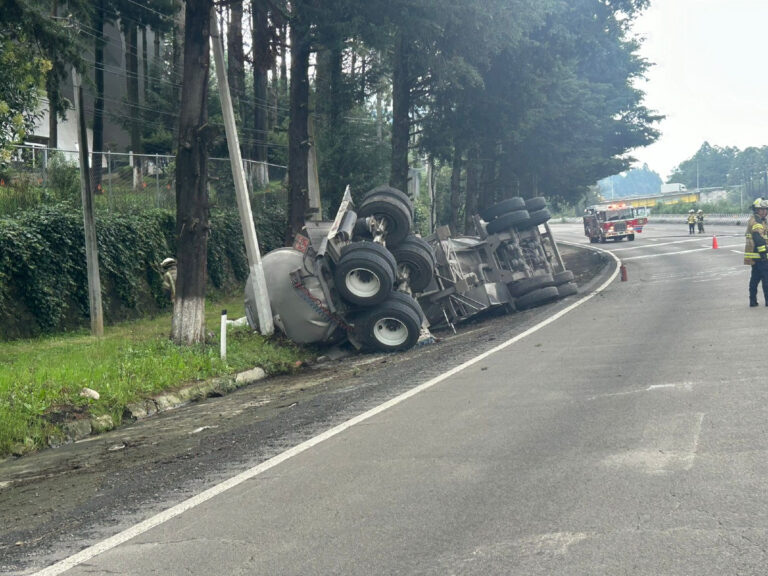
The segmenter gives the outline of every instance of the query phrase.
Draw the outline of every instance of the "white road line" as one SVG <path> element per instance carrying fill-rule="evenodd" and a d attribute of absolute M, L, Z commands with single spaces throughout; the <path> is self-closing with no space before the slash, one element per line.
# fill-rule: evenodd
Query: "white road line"
<path fill-rule="evenodd" d="M 36 573 L 35 576 L 53 576 L 58 575 L 122 544 L 245 482 L 267 471 L 285 461 L 343 432 L 348 429 L 377 415 L 428 389 L 492 355 L 510 346 L 556 321 L 571 311 L 585 303 L 601 292 L 614 281 L 619 273 L 619 259 L 613 255 L 616 266 L 611 276 L 597 289 L 545 320 L 516 336 L 462 364 L 376 407 L 318 435 L 264 462 L 123 531 L 50 566 Z"/>
<path fill-rule="evenodd" d="M 672 245 L 683 243 L 700 242 L 703 238 L 697 238 L 695 239 L 689 239 L 676 241 L 653 243 L 653 247 Z M 648 246 L 642 243 L 638 245 L 629 246 L 612 250 L 614 252 L 642 249 Z"/>
<path fill-rule="evenodd" d="M 625 261 L 641 259 L 657 258 L 661 257 L 678 255 L 696 252 L 710 250 L 714 250 L 711 246 L 709 247 L 701 248 L 681 251 L 664 253 L 647 255 L 635 256 L 624 258 L 621 259 Z M 733 248 L 737 246 L 724 246 L 720 248 L 726 249 Z"/>

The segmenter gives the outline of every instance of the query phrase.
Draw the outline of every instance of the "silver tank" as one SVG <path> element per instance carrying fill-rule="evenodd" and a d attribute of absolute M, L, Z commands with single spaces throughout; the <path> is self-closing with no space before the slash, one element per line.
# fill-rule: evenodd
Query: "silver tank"
<path fill-rule="evenodd" d="M 262 262 L 275 326 L 291 340 L 299 344 L 326 342 L 336 339 L 344 323 L 330 312 L 327 300 L 319 280 L 315 275 L 313 260 L 294 248 L 280 248 L 270 252 L 263 257 Z M 258 330 L 258 315 L 253 296 L 252 280 L 249 276 L 246 286 L 245 304 L 248 321 L 252 329 Z"/>

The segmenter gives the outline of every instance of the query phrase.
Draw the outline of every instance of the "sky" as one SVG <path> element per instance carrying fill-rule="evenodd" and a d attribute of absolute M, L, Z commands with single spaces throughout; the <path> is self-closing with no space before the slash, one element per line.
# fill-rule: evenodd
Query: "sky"
<path fill-rule="evenodd" d="M 655 144 L 630 152 L 638 161 L 634 167 L 640 167 L 645 163 L 665 180 L 676 166 L 694 155 L 705 141 L 720 147 L 734 146 L 742 150 L 750 146 L 768 146 L 768 0 L 651 0 L 651 5 L 635 23 L 634 31 L 645 39 L 639 54 L 654 64 L 646 74 L 647 80 L 638 86 L 646 92 L 645 105 L 667 117 L 658 126 L 663 134 Z"/>

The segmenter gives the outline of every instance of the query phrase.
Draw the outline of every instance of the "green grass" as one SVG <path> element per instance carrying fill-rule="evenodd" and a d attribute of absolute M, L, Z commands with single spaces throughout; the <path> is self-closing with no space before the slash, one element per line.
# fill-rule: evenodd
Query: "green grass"
<path fill-rule="evenodd" d="M 169 340 L 171 312 L 154 318 L 130 322 L 106 328 L 104 337 L 99 339 L 83 332 L 36 339 L 0 343 L 0 457 L 45 446 L 50 439 L 61 435 L 61 424 L 68 419 L 109 414 L 118 425 L 127 404 L 191 382 L 234 373 L 257 366 L 271 374 L 289 372 L 311 353 L 276 338 L 266 339 L 245 327 L 228 330 L 226 363 L 218 357 L 221 308 L 227 309 L 229 320 L 244 315 L 243 297 L 235 296 L 226 301 L 206 304 L 206 327 L 214 335 L 206 345 L 180 348 Z M 83 387 L 94 389 L 101 395 L 97 401 L 79 396 Z"/>

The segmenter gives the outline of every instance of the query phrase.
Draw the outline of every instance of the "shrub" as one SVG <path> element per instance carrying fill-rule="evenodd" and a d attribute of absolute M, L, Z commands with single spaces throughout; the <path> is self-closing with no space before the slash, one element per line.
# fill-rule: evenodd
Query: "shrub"
<path fill-rule="evenodd" d="M 82 214 L 78 206 L 70 201 L 23 212 L 13 218 L 0 218 L 0 323 L 3 327 L 0 340 L 55 332 L 87 325 L 89 308 Z M 98 213 L 96 220 L 104 316 L 107 323 L 154 313 L 170 305 L 167 294 L 163 292 L 159 264 L 164 258 L 175 254 L 175 214 L 169 210 L 153 209 L 129 213 Z M 211 218 L 212 231 L 208 244 L 208 266 L 210 287 L 226 291 L 235 286 L 242 286 L 247 278 L 248 269 L 238 212 L 233 210 L 215 212 Z M 285 227 L 285 208 L 280 198 L 273 197 L 254 209 L 261 248 L 265 252 L 281 245 Z"/>

